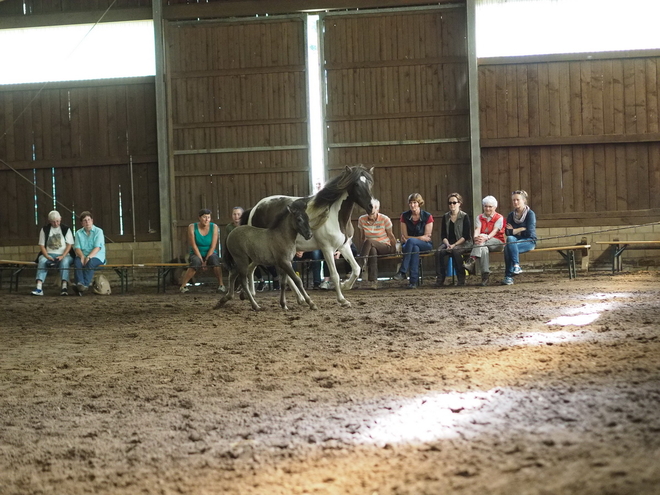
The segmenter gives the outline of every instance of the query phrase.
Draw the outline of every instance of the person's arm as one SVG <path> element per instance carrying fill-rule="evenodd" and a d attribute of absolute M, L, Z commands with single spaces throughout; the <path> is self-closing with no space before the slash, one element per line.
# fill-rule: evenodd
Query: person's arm
<path fill-rule="evenodd" d="M 463 233 L 462 231 L 463 243 L 464 243 L 471 240 L 472 239 L 471 234 L 472 233 L 469 215 L 465 215 L 463 222 Z"/>
<path fill-rule="evenodd" d="M 190 224 L 188 230 L 188 240 L 189 244 L 195 255 L 199 257 L 203 265 L 205 265 L 205 259 L 202 257 L 198 247 L 195 240 L 194 224 Z"/>
<path fill-rule="evenodd" d="M 404 244 L 408 238 L 407 223 L 406 225 L 405 221 L 401 221 L 400 226 L 401 233 L 400 237 L 401 239 L 401 243 Z"/>
<path fill-rule="evenodd" d="M 441 241 L 445 246 L 448 249 L 450 249 L 454 246 L 451 246 L 448 238 L 447 223 L 445 218 L 443 215 L 441 222 Z"/>
<path fill-rule="evenodd" d="M 385 232 L 386 230 L 386 234 L 390 242 L 390 246 L 393 247 L 395 247 L 397 242 L 392 230 L 392 227 L 390 226 L 388 227 L 386 227 Z"/>
<path fill-rule="evenodd" d="M 433 221 L 433 220 L 432 216 L 431 216 L 425 226 L 423 235 L 418 238 L 423 241 L 430 242 L 432 241 Z"/>
<path fill-rule="evenodd" d="M 53 260 L 52 259 L 49 255 L 45 247 L 46 242 L 45 235 L 43 227 L 40 231 L 38 244 L 40 248 L 40 253 L 49 260 Z"/>
<path fill-rule="evenodd" d="M 527 228 L 527 238 L 536 239 L 536 217 L 534 212 L 530 209 L 528 212 L 526 220 Z"/>
<path fill-rule="evenodd" d="M 74 242 L 72 234 L 70 229 L 69 229 L 64 239 L 65 243 L 65 249 L 62 255 L 61 254 L 58 258 L 60 261 L 70 254 Z"/>
<path fill-rule="evenodd" d="M 493 231 L 488 234 L 488 239 L 491 239 L 495 237 L 504 227 L 504 217 L 500 215 L 500 218 L 496 221 L 494 226 Z"/>
<path fill-rule="evenodd" d="M 206 259 L 215 253 L 215 250 L 218 245 L 218 239 L 219 237 L 218 226 L 212 222 L 211 227 L 213 229 L 213 233 L 211 245 L 206 255 Z"/>

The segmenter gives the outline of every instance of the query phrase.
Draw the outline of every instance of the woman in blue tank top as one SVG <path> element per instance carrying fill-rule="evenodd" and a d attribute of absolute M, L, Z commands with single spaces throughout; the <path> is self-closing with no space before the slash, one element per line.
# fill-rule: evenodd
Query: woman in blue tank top
<path fill-rule="evenodd" d="M 180 292 L 184 293 L 189 291 L 187 284 L 199 269 L 205 270 L 212 266 L 214 274 L 218 280 L 218 292 L 224 292 L 225 288 L 223 282 L 221 263 L 218 252 L 219 229 L 217 225 L 211 222 L 211 211 L 207 209 L 203 209 L 199 211 L 199 222 L 190 224 L 188 228 L 188 239 L 190 247 L 189 255 L 190 259 L 190 265 L 183 277 Z"/>

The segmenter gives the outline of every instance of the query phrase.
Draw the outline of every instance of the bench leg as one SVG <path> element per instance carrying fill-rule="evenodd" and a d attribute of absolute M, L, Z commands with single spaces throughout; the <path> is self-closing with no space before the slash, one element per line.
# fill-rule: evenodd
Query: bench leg
<path fill-rule="evenodd" d="M 115 273 L 116 272 L 120 279 L 120 286 L 121 294 L 125 294 L 127 290 L 128 286 L 128 269 L 126 268 L 114 268 Z"/>
<path fill-rule="evenodd" d="M 616 244 L 618 245 L 613 245 L 614 250 L 613 255 L 613 259 L 612 272 L 618 272 L 622 271 L 622 261 L 621 256 L 628 246 L 627 244 L 620 245 Z"/>
<path fill-rule="evenodd" d="M 22 266 L 17 268 L 11 271 L 10 278 L 10 293 L 11 293 L 15 290 L 18 294 L 19 286 L 19 279 L 20 275 L 23 270 Z"/>
<path fill-rule="evenodd" d="M 174 267 L 158 267 L 157 272 L 157 293 L 161 293 L 161 286 L 162 288 L 162 292 L 165 293 L 166 291 L 166 278 Z"/>

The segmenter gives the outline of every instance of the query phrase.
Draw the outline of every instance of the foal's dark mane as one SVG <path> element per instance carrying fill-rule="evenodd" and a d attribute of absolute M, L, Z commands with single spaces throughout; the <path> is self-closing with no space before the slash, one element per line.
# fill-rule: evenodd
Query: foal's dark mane
<path fill-rule="evenodd" d="M 269 228 L 273 229 L 278 227 L 288 216 L 290 213 L 287 207 L 277 214 L 277 215 L 274 219 Z M 290 206 L 295 209 L 304 209 L 310 198 L 300 198 L 293 202 Z"/>
<path fill-rule="evenodd" d="M 328 181 L 324 186 L 313 198 L 314 207 L 319 210 L 330 206 L 336 202 L 346 191 L 352 184 L 359 180 L 360 176 L 364 175 L 369 180 L 373 182 L 373 178 L 369 171 L 362 165 L 358 165 L 345 170 L 342 174 Z"/>

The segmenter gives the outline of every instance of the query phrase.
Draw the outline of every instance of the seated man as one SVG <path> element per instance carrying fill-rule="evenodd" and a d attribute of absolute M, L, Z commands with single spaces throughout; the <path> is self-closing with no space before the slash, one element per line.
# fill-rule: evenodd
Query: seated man
<path fill-rule="evenodd" d="M 61 276 L 61 286 L 60 295 L 64 296 L 68 296 L 69 268 L 73 260 L 71 252 L 74 242 L 73 234 L 69 227 L 61 223 L 61 216 L 58 211 L 54 210 L 48 214 L 49 224 L 45 226 L 41 229 L 38 243 L 41 251 L 37 258 L 38 268 L 36 276 L 36 287 L 32 292 L 33 295 L 40 296 L 44 295 L 42 285 L 46 278 L 49 268 L 59 268 Z"/>

